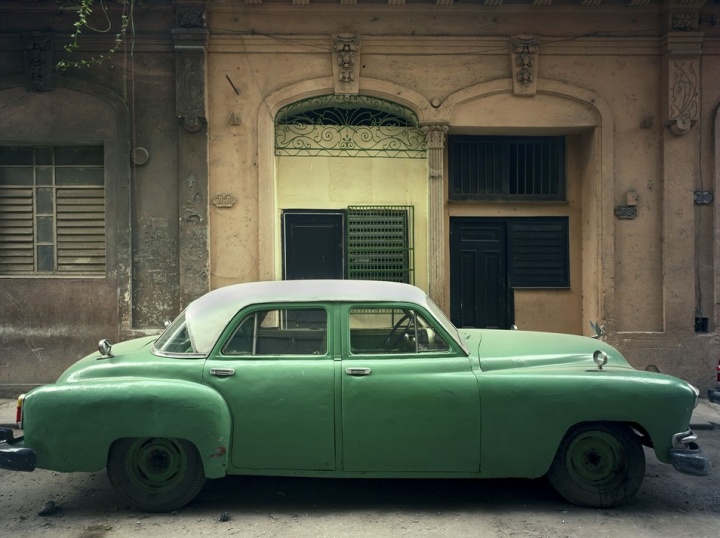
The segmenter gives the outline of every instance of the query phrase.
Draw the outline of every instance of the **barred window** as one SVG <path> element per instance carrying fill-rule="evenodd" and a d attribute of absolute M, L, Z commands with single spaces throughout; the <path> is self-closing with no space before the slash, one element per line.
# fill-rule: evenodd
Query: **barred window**
<path fill-rule="evenodd" d="M 565 196 L 565 137 L 476 136 L 457 136 L 448 137 L 448 170 L 450 181 L 450 198 L 455 200 L 492 199 L 562 200 Z"/>
<path fill-rule="evenodd" d="M 105 204 L 103 147 L 99 146 L 58 146 L 54 147 L 0 146 L 0 275 L 105 275 Z"/>
<path fill-rule="evenodd" d="M 377 280 L 414 283 L 413 250 L 413 206 L 349 206 L 347 213 L 347 244 L 348 278 L 362 280 Z"/>

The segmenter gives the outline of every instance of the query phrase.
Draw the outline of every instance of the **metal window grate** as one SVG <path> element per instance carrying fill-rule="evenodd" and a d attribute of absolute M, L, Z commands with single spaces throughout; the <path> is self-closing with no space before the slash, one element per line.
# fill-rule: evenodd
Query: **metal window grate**
<path fill-rule="evenodd" d="M 95 146 L 33 147 L 0 147 L 0 275 L 62 274 L 104 274 L 106 262 L 104 168 L 103 148 Z"/>
<path fill-rule="evenodd" d="M 313 97 L 290 104 L 280 110 L 275 119 L 275 154 L 279 156 L 381 157 L 425 159 L 427 154 L 425 137 L 418 125 L 417 116 L 410 110 L 400 105 L 374 97 L 355 95 L 327 95 Z"/>
<path fill-rule="evenodd" d="M 347 245 L 348 279 L 377 280 L 414 283 L 414 259 L 413 206 L 349 206 L 347 214 Z"/>
<path fill-rule="evenodd" d="M 511 199 L 554 200 L 565 199 L 565 137 L 462 136 L 450 136 L 448 143 L 449 159 L 450 197 L 457 200 L 470 199 Z"/>

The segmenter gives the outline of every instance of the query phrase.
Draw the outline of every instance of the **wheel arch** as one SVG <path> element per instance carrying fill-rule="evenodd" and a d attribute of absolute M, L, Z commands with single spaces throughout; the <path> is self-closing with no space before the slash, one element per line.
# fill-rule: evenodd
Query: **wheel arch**
<path fill-rule="evenodd" d="M 63 472 L 83 471 L 94 472 L 105 468 L 111 444 L 122 438 L 160 437 L 184 439 L 193 444 L 198 451 L 207 478 L 218 478 L 226 475 L 232 435 L 232 419 L 226 402 L 218 392 L 208 386 L 184 380 L 114 379 L 109 380 L 51 385 L 37 389 L 28 394 L 24 407 L 26 445 L 36 451 L 38 467 Z"/>

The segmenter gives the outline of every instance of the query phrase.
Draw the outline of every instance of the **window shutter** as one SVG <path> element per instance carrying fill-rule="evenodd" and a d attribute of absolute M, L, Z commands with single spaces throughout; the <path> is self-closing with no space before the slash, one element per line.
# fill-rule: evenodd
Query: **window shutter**
<path fill-rule="evenodd" d="M 9 189 L 0 189 L 0 274 L 18 274 L 29 273 L 34 270 L 34 237 L 33 214 L 33 189 L 13 188 Z"/>
<path fill-rule="evenodd" d="M 57 240 L 58 272 L 87 273 L 105 273 L 105 211 L 104 188 L 68 189 L 60 188 L 57 193 Z"/>
<path fill-rule="evenodd" d="M 511 286 L 515 288 L 566 288 L 570 287 L 569 270 L 569 242 L 568 219 L 564 217 L 554 218 L 520 219 L 510 222 L 510 234 L 511 269 L 510 273 Z"/>
<path fill-rule="evenodd" d="M 349 279 L 390 281 L 412 283 L 414 275 L 413 271 L 412 206 L 393 207 L 381 206 L 350 206 L 347 215 L 347 243 L 348 275 Z"/>

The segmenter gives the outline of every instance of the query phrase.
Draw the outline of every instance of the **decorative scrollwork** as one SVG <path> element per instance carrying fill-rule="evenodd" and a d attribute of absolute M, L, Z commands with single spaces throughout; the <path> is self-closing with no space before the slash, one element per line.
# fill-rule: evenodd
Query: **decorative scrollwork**
<path fill-rule="evenodd" d="M 275 155 L 308 156 L 326 155 L 331 156 L 374 157 L 380 156 L 414 158 L 426 158 L 425 136 L 417 125 L 417 117 L 405 107 L 376 98 L 346 95 L 342 96 L 319 96 L 288 105 L 277 114 L 275 129 Z"/>
<path fill-rule="evenodd" d="M 698 119 L 699 109 L 699 79 L 696 67 L 696 61 L 692 60 L 686 61 L 674 61 L 672 65 L 672 79 L 670 82 L 669 117 L 670 122 L 678 124 L 686 124 Z"/>

